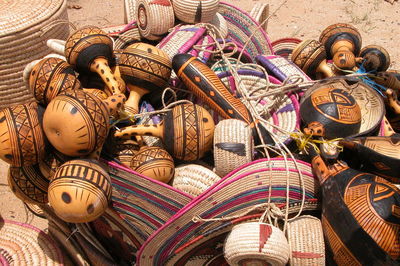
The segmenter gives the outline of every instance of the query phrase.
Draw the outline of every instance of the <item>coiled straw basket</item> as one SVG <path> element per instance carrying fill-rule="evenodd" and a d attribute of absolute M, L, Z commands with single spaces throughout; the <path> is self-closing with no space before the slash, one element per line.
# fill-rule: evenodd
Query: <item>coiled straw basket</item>
<path fill-rule="evenodd" d="M 23 72 L 25 65 L 50 53 L 50 49 L 46 45 L 46 40 L 50 38 L 59 39 L 66 39 L 69 34 L 69 29 L 67 12 L 66 5 L 66 0 L 34 0 L 28 1 L 18 0 L 0 1 L 0 89 L 0 109 L 15 104 L 23 103 L 33 99 L 33 97 L 23 80 Z"/>

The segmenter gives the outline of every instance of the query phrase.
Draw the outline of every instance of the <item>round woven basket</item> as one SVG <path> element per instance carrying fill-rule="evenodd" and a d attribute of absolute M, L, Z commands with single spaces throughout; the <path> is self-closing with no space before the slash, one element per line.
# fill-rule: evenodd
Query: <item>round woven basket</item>
<path fill-rule="evenodd" d="M 272 42 L 272 46 L 274 51 L 274 54 L 277 55 L 284 57 L 288 60 L 291 56 L 292 52 L 295 48 L 301 41 L 300 39 L 294 38 L 282 38 Z"/>
<path fill-rule="evenodd" d="M 228 27 L 227 22 L 223 16 L 221 14 L 217 13 L 216 13 L 212 20 L 211 19 L 210 24 L 214 25 L 218 30 L 221 36 L 219 37 L 223 38 L 226 38 L 228 35 Z"/>
<path fill-rule="evenodd" d="M 214 150 L 215 171 L 220 176 L 224 176 L 235 169 L 244 164 L 251 162 L 253 157 L 253 142 L 252 131 L 249 125 L 242 121 L 235 119 L 226 119 L 219 122 L 215 128 L 214 133 Z"/>
<path fill-rule="evenodd" d="M 168 0 L 164 0 L 159 3 L 157 1 L 147 0 L 138 0 L 136 4 L 136 12 L 138 17 L 137 22 L 139 29 L 141 35 L 145 38 L 151 40 L 158 40 L 162 38 L 163 34 L 167 33 L 169 29 L 173 27 L 175 21 L 174 10 L 170 1 Z"/>
<path fill-rule="evenodd" d="M 192 0 L 173 0 L 173 6 L 176 17 L 180 20 L 186 23 L 210 22 L 213 18 L 218 10 L 219 0 L 206 0 L 202 1 Z"/>
<path fill-rule="evenodd" d="M 325 246 L 322 227 L 321 221 L 317 218 L 309 215 L 303 215 L 305 216 L 300 216 L 288 222 L 287 227 L 287 235 L 291 251 L 290 256 L 290 265 L 325 265 Z"/>
<path fill-rule="evenodd" d="M 220 180 L 220 177 L 212 171 L 205 167 L 200 165 L 192 164 L 180 166 L 175 168 L 175 173 L 172 185 L 173 187 L 189 194 L 196 197 L 215 183 Z"/>
<path fill-rule="evenodd" d="M 247 265 L 247 263 L 257 265 L 286 265 L 289 259 L 290 248 L 287 240 L 283 232 L 278 228 L 269 224 L 257 222 L 248 222 L 235 225 L 226 240 L 224 247 L 224 255 L 227 261 L 231 265 Z"/>
<path fill-rule="evenodd" d="M 8 265 L 63 265 L 63 256 L 60 249 L 53 240 L 45 233 L 39 229 L 31 225 L 13 221 L 4 220 L 0 218 L 0 264 L 5 266 Z"/>
<path fill-rule="evenodd" d="M 31 93 L 23 80 L 23 72 L 25 65 L 36 59 L 40 58 L 51 52 L 46 45 L 46 40 L 51 38 L 58 39 L 67 39 L 69 32 L 68 19 L 66 5 L 66 0 L 34 0 L 30 1 L 16 0 L 0 1 L 0 59 L 1 63 L 0 68 L 0 109 L 14 104 L 27 102 L 34 99 Z"/>

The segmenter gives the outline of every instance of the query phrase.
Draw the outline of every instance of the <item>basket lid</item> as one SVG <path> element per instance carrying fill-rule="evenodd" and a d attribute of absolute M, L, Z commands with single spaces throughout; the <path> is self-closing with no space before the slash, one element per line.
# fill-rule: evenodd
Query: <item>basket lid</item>
<path fill-rule="evenodd" d="M 57 12 L 63 5 L 67 0 L 32 0 L 28 1 L 20 0 L 6 0 L 0 2 L 0 37 L 24 30 L 30 27 L 47 19 Z"/>

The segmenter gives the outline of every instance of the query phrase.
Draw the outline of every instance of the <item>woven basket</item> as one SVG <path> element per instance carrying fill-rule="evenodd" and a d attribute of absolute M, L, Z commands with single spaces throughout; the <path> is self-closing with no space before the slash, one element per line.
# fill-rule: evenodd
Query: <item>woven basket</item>
<path fill-rule="evenodd" d="M 283 39 L 279 39 L 273 42 L 272 43 L 273 50 L 275 55 L 278 55 L 288 59 L 291 57 L 292 52 L 295 48 L 301 41 L 300 39 L 294 38 L 281 38 Z"/>
<path fill-rule="evenodd" d="M 256 205 L 268 202 L 269 188 L 271 183 L 271 202 L 277 205 L 285 214 L 287 192 L 289 196 L 288 213 L 293 214 L 298 213 L 301 200 L 304 195 L 305 199 L 303 210 L 317 210 L 318 179 L 313 175 L 309 164 L 297 160 L 297 168 L 293 160 L 286 161 L 282 158 L 275 158 L 270 160 L 265 159 L 252 162 L 237 169 L 223 178 L 184 207 L 170 219 L 151 236 L 147 240 L 139 251 L 137 263 L 141 265 L 179 265 L 190 261 L 192 265 L 202 265 L 201 259 L 206 257 L 208 262 L 214 261 L 218 266 L 226 263 L 223 257 L 223 243 L 227 234 L 235 223 L 246 220 L 245 216 L 229 221 L 214 221 L 200 222 L 192 221 L 193 217 L 199 216 L 204 219 L 217 218 L 240 214 Z M 303 175 L 304 193 L 301 185 L 301 178 L 299 172 Z M 286 191 L 287 181 L 289 182 L 289 190 Z"/>
<path fill-rule="evenodd" d="M 225 19 L 222 15 L 217 12 L 213 18 L 210 22 L 210 24 L 214 25 L 218 30 L 221 36 L 219 37 L 223 38 L 226 38 L 228 35 L 228 27 L 227 23 Z"/>
<path fill-rule="evenodd" d="M 213 18 L 218 10 L 219 0 L 205 0 L 201 1 L 193 0 L 173 0 L 173 7 L 176 17 L 183 22 L 188 23 L 197 23 L 204 22 L 202 23 L 210 22 Z"/>
<path fill-rule="evenodd" d="M 317 218 L 312 216 L 304 215 L 305 216 L 300 216 L 288 222 L 287 227 L 287 235 L 291 251 L 290 256 L 290 265 L 325 265 L 325 245 L 321 221 Z"/>
<path fill-rule="evenodd" d="M 245 49 L 249 54 L 253 62 L 255 62 L 255 57 L 258 55 L 268 55 L 273 54 L 273 49 L 269 38 L 264 30 L 259 25 L 249 14 L 242 10 L 230 4 L 221 2 L 219 6 L 218 12 L 224 17 L 228 24 L 228 39 L 229 39 L 240 46 L 246 45 Z M 251 38 L 249 42 L 248 41 L 251 35 Z"/>
<path fill-rule="evenodd" d="M 289 260 L 290 247 L 284 233 L 278 228 L 269 224 L 257 222 L 248 222 L 235 225 L 227 238 L 224 247 L 224 255 L 229 265 L 240 265 L 253 263 L 256 265 L 277 265 L 284 266 Z"/>
<path fill-rule="evenodd" d="M 266 32 L 267 30 L 268 21 L 267 19 L 269 16 L 269 5 L 265 3 L 257 2 L 252 9 L 249 14 L 255 21 L 261 25 L 263 22 L 262 27 Z"/>
<path fill-rule="evenodd" d="M 163 35 L 168 32 L 168 30 L 174 26 L 175 18 L 174 14 L 174 10 L 170 1 L 168 0 L 159 1 L 159 2 L 151 0 L 137 0 L 136 7 L 138 16 L 137 21 L 139 28 L 140 34 L 145 38 L 151 40 L 158 40 L 162 39 Z"/>
<path fill-rule="evenodd" d="M 235 169 L 243 165 L 252 161 L 253 155 L 253 142 L 252 131 L 249 125 L 242 121 L 234 119 L 226 119 L 219 122 L 216 126 L 214 132 L 214 147 L 213 151 L 214 153 L 215 171 L 220 176 L 224 176 Z"/>
<path fill-rule="evenodd" d="M 137 0 L 124 0 L 124 21 L 125 23 L 129 23 L 137 20 Z"/>
<path fill-rule="evenodd" d="M 46 45 L 46 40 L 50 38 L 61 39 L 66 39 L 69 33 L 68 19 L 66 5 L 66 0 L 37 0 L 29 1 L 15 0 L 5 1 L 0 2 L 0 59 L 1 63 L 0 68 L 0 109 L 14 104 L 26 102 L 35 99 L 23 81 L 23 72 L 25 65 L 36 59 L 38 59 L 51 52 Z"/>
<path fill-rule="evenodd" d="M 49 235 L 37 228 L 28 224 L 12 221 L 4 220 L 0 218 L 0 264 L 5 266 L 10 265 L 63 265 L 64 260 L 63 255 L 59 247 Z"/>
<path fill-rule="evenodd" d="M 189 164 L 187 165 L 183 165 L 175 168 L 175 173 L 174 178 L 172 184 L 173 187 L 195 197 L 196 197 L 202 193 L 210 187 L 215 183 L 221 179 L 217 174 L 205 167 L 200 165 L 194 164 Z"/>

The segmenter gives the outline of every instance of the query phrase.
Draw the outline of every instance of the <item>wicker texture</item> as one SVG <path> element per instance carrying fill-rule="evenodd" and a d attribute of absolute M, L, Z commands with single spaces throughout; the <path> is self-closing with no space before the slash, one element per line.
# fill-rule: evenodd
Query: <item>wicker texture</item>
<path fill-rule="evenodd" d="M 223 250 L 215 250 L 207 245 L 201 248 L 200 244 L 210 241 L 206 244 L 223 247 L 224 234 L 228 232 L 232 226 L 232 222 L 195 222 L 191 219 L 197 215 L 204 219 L 235 215 L 240 214 L 257 204 L 268 202 L 269 188 L 271 183 L 271 203 L 275 203 L 285 213 L 286 199 L 286 185 L 289 180 L 289 204 L 288 213 L 297 213 L 303 195 L 299 172 L 301 172 L 303 177 L 305 193 L 305 202 L 303 210 L 317 210 L 318 181 L 312 173 L 310 165 L 301 161 L 296 161 L 298 168 L 293 161 L 288 159 L 286 163 L 283 158 L 275 158 L 270 160 L 265 159 L 252 162 L 241 167 L 230 173 L 188 204 L 177 213 L 149 238 L 139 251 L 137 263 L 141 265 L 177 265 L 193 258 L 195 254 L 207 256 L 222 256 Z"/>
<path fill-rule="evenodd" d="M 263 23 L 262 26 L 262 27 L 266 32 L 267 30 L 267 26 L 268 22 L 267 19 L 269 16 L 269 5 L 265 3 L 256 2 L 249 14 L 255 21 L 260 24 Z"/>
<path fill-rule="evenodd" d="M 175 18 L 174 14 L 174 10 L 170 1 L 168 0 L 159 1 L 147 0 L 137 0 L 136 6 L 137 10 L 137 14 L 138 18 L 137 21 L 139 28 L 140 34 L 145 38 L 151 40 L 157 40 L 161 39 L 163 34 L 167 33 L 168 30 L 174 26 Z"/>
<path fill-rule="evenodd" d="M 291 58 L 291 56 L 292 52 L 295 48 L 301 41 L 300 39 L 294 38 L 282 38 L 272 42 L 272 46 L 274 51 L 274 54 L 277 55 L 281 56 L 287 59 Z"/>
<path fill-rule="evenodd" d="M 205 167 L 200 165 L 192 164 L 184 165 L 175 168 L 175 173 L 172 185 L 173 187 L 191 195 L 195 197 L 201 194 L 215 183 L 220 180 L 220 177 L 212 171 Z"/>
<path fill-rule="evenodd" d="M 245 48 L 245 50 L 249 55 L 250 59 L 255 63 L 255 57 L 262 54 L 267 55 L 273 54 L 273 49 L 270 40 L 266 33 L 259 25 L 249 14 L 244 11 L 237 8 L 227 3 L 221 2 L 219 6 L 218 12 L 224 17 L 228 24 L 228 38 L 238 45 L 243 47 L 248 40 L 250 36 L 252 36 Z"/>
<path fill-rule="evenodd" d="M 242 165 L 252 161 L 253 153 L 253 143 L 252 130 L 245 122 L 234 119 L 226 119 L 219 122 L 216 127 L 214 133 L 214 153 L 215 171 L 220 176 L 224 176 L 235 169 Z"/>
<path fill-rule="evenodd" d="M 219 31 L 219 33 L 222 35 L 219 37 L 226 38 L 228 35 L 228 26 L 227 22 L 223 16 L 217 12 L 213 18 L 210 22 L 210 24 L 214 25 Z"/>
<path fill-rule="evenodd" d="M 325 246 L 323 234 L 321 221 L 317 218 L 312 216 L 304 215 L 305 216 L 300 216 L 288 222 L 287 231 L 287 235 L 291 251 L 290 258 L 290 265 L 325 265 Z"/>
<path fill-rule="evenodd" d="M 236 225 L 233 227 L 231 232 L 227 237 L 224 248 L 224 255 L 227 261 L 231 265 L 242 265 L 243 262 L 251 263 L 252 262 L 256 263 L 257 261 L 266 263 L 264 265 L 277 265 L 285 266 L 289 259 L 290 248 L 287 240 L 283 232 L 278 228 L 268 224 L 256 222 L 248 222 Z"/>
<path fill-rule="evenodd" d="M 137 0 L 124 0 L 124 22 L 127 23 L 131 22 L 132 21 L 137 20 Z"/>
<path fill-rule="evenodd" d="M 23 80 L 23 72 L 25 65 L 36 59 L 40 58 L 49 53 L 50 49 L 46 45 L 46 40 L 50 38 L 61 39 L 66 39 L 69 34 L 68 24 L 64 23 L 68 20 L 66 5 L 66 0 L 37 0 L 31 1 L 13 0 L 0 3 L 0 51 L 1 49 L 0 60 L 2 63 L 0 66 L 0 108 L 7 107 L 14 104 L 26 102 L 34 98 Z"/>
<path fill-rule="evenodd" d="M 63 265 L 63 256 L 60 249 L 53 240 L 45 233 L 39 229 L 31 225 L 13 221 L 3 220 L 0 217 L 0 261 L 1 265 Z"/>
<path fill-rule="evenodd" d="M 180 20 L 186 23 L 190 23 L 209 22 L 213 19 L 218 9 L 219 0 L 205 0 L 201 1 L 193 0 L 173 0 L 173 6 L 176 17 Z"/>

